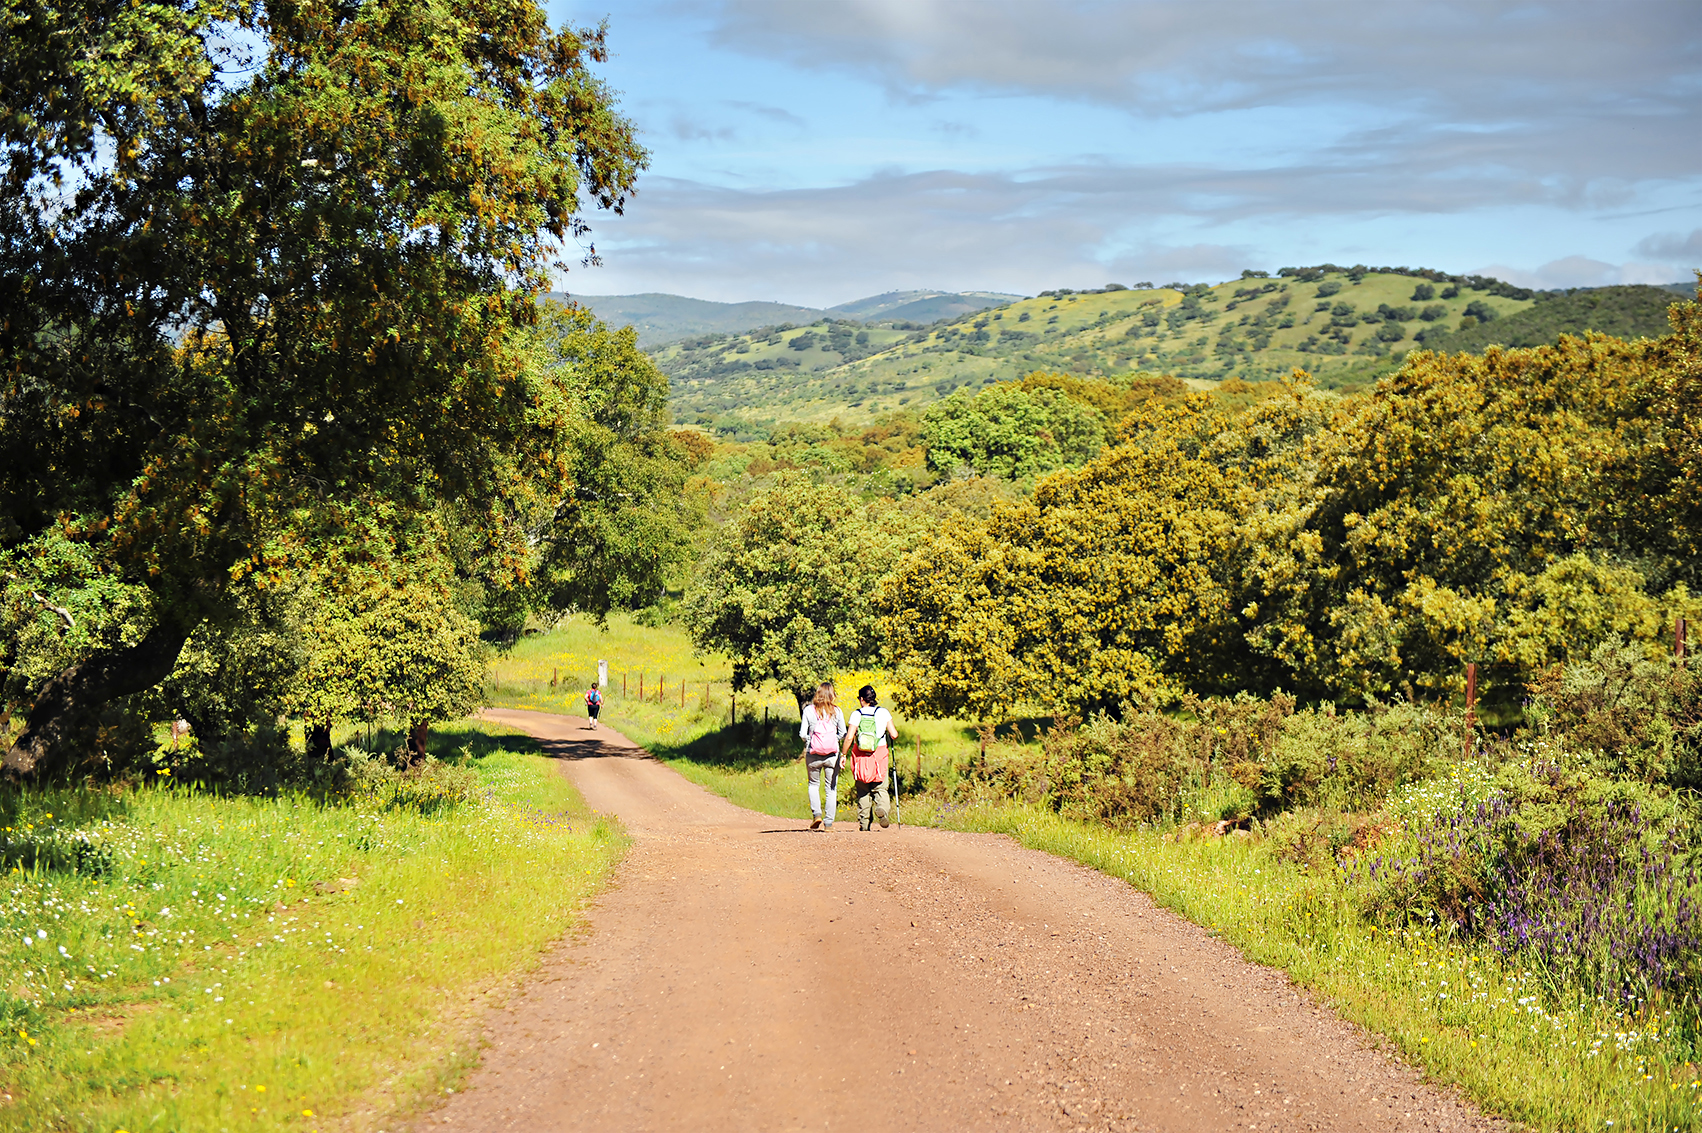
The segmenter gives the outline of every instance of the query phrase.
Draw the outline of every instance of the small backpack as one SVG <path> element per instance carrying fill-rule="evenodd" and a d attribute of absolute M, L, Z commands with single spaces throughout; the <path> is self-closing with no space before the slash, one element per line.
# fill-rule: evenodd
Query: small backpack
<path fill-rule="evenodd" d="M 878 711 L 871 709 L 867 710 L 859 709 L 858 716 L 856 746 L 859 751 L 866 753 L 872 753 L 878 748 L 880 740 L 880 732 L 878 728 Z"/>
<path fill-rule="evenodd" d="M 594 706 L 600 706 L 603 699 L 599 691 L 592 690 L 587 693 L 585 698 L 587 705 Z"/>
<path fill-rule="evenodd" d="M 839 739 L 835 722 L 832 716 L 817 710 L 808 741 L 808 751 L 811 755 L 824 756 L 837 753 L 839 746 Z"/>

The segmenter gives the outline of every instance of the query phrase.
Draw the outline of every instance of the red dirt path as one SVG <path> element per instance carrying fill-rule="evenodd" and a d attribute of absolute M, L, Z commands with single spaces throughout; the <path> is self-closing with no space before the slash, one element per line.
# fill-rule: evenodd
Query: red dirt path
<path fill-rule="evenodd" d="M 1480 1130 L 1499 1126 L 1374 1048 L 1366 1034 L 1313 1004 L 1278 972 L 1257 966 L 1124 883 L 998 837 L 909 828 L 857 832 L 854 811 L 830 835 L 741 809 L 696 787 L 606 728 L 590 731 L 580 719 L 514 710 L 486 714 L 540 737 L 593 808 L 618 815 L 635 840 L 610 889 L 588 912 L 588 931 L 558 946 L 516 1001 L 492 1018 L 486 1055 L 464 1090 L 418 1121 L 419 1130 L 894 1130 Z"/>

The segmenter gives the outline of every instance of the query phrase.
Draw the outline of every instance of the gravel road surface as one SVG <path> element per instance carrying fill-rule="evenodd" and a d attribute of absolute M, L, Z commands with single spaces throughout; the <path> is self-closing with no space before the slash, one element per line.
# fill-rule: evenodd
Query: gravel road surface
<path fill-rule="evenodd" d="M 1447 1091 L 1431 1086 L 1272 970 L 1257 965 L 1124 883 L 999 837 L 909 828 L 857 832 L 854 808 L 829 834 L 739 808 L 694 786 L 606 727 L 591 730 L 581 718 L 507 710 L 485 714 L 539 736 L 592 807 L 619 816 L 635 840 L 611 887 L 588 911 L 588 929 L 561 944 L 489 1026 L 489 1048 L 464 1090 L 418 1120 L 419 1131 L 719 1130 L 1472 1130 L 1500 1128 Z"/>

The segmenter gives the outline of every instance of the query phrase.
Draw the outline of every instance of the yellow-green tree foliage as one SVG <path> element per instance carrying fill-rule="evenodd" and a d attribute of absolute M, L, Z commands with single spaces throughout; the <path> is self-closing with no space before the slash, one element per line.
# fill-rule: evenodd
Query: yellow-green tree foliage
<path fill-rule="evenodd" d="M 967 519 L 944 525 L 909 555 L 882 588 L 883 635 L 896 646 L 897 676 L 912 709 L 938 714 L 1000 715 L 1018 704 L 1106 709 L 1175 696 L 1199 674 L 1222 668 L 1226 634 L 1232 632 L 1241 536 L 1265 496 L 1272 464 L 1290 465 L 1308 427 L 1321 417 L 1309 386 L 1297 386 L 1286 396 L 1263 404 L 1238 428 L 1209 396 L 1195 395 L 1173 404 L 1151 400 L 1134 409 L 1124 421 L 1124 440 L 1079 471 L 1063 472 L 1041 481 L 1031 500 L 997 504 L 985 525 Z"/>
<path fill-rule="evenodd" d="M 1681 321 L 1673 338 L 1629 343 L 1603 336 L 1563 337 L 1556 346 L 1449 356 L 1421 353 L 1338 416 L 1316 473 L 1314 498 L 1285 555 L 1271 555 L 1249 578 L 1249 644 L 1291 671 L 1291 687 L 1353 699 L 1457 691 L 1468 660 L 1484 665 L 1484 679 L 1512 697 L 1539 668 L 1586 654 L 1608 634 L 1653 642 L 1674 615 L 1691 608 L 1688 567 L 1647 536 L 1647 525 L 1627 494 L 1634 480 L 1667 483 L 1664 431 L 1648 417 L 1658 391 L 1675 377 L 1668 362 L 1695 326 Z"/>
<path fill-rule="evenodd" d="M 1672 336 L 1632 343 L 1594 335 L 1539 348 L 1450 356 L 1420 353 L 1365 397 L 1338 403 L 1300 381 L 1236 416 L 1208 397 L 1136 407 L 1121 424 L 1122 441 L 1082 468 L 1042 479 L 1030 502 L 996 505 L 989 520 L 946 523 L 919 543 L 883 586 L 880 607 L 907 708 L 994 717 L 1020 704 L 1080 711 L 1174 697 L 1183 690 L 1284 689 L 1340 700 L 1453 694 L 1468 660 L 1481 663 L 1488 690 L 1513 699 L 1533 674 L 1618 634 L 1657 648 L 1675 613 L 1694 612 L 1698 485 L 1697 303 L 1675 306 Z"/>

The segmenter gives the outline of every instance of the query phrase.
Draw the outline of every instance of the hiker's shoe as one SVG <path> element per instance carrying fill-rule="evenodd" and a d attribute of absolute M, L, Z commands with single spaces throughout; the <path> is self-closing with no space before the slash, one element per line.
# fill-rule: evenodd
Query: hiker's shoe
<path fill-rule="evenodd" d="M 813 831 L 822 829 L 823 821 L 819 816 L 812 819 L 809 829 Z"/>
<path fill-rule="evenodd" d="M 884 829 L 889 827 L 889 817 L 885 813 L 878 816 L 879 825 Z"/>
<path fill-rule="evenodd" d="M 859 832 L 866 832 L 871 829 L 870 825 L 859 823 Z"/>
<path fill-rule="evenodd" d="M 825 832 L 831 832 L 834 823 L 830 820 L 825 822 L 822 827 Z"/>

